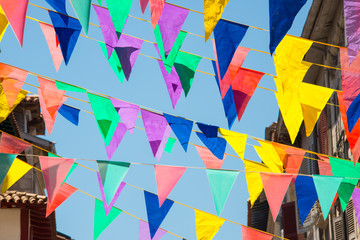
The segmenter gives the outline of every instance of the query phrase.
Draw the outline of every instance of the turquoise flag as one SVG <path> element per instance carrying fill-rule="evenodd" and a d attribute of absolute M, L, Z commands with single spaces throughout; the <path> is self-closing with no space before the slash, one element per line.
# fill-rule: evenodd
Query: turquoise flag
<path fill-rule="evenodd" d="M 17 155 L 12 154 L 0 153 L 0 182 L 1 184 L 4 179 L 11 166 L 15 159 Z"/>
<path fill-rule="evenodd" d="M 121 33 L 126 21 L 130 11 L 132 3 L 132 0 L 107 0 L 106 3 L 108 7 L 110 15 L 114 25 L 118 38 L 120 37 Z"/>
<path fill-rule="evenodd" d="M 113 52 L 110 57 L 111 58 L 108 58 L 108 54 L 106 46 L 106 44 L 102 42 L 99 42 L 99 44 L 109 64 L 122 84 L 125 77 L 125 76 L 124 72 L 123 72 L 121 64 L 117 54 Z"/>
<path fill-rule="evenodd" d="M 71 3 L 73 7 L 86 34 L 87 36 L 88 32 L 89 20 L 90 12 L 91 0 L 70 0 Z"/>
<path fill-rule="evenodd" d="M 209 181 L 210 186 L 214 200 L 215 205 L 218 217 L 220 215 L 223 209 L 229 194 L 236 179 L 239 173 L 240 172 L 234 171 L 230 171 L 218 170 L 208 169 L 206 170 Z"/>
<path fill-rule="evenodd" d="M 94 240 L 98 238 L 100 235 L 111 223 L 122 211 L 119 209 L 113 207 L 107 216 L 106 216 L 103 204 L 100 200 L 96 199 L 95 198 L 95 203 L 94 222 Z"/>

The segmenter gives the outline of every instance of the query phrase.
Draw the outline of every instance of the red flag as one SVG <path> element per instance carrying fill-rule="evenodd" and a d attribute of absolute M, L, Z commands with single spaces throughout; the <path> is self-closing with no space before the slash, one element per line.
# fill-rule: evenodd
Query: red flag
<path fill-rule="evenodd" d="M 59 188 L 58 192 L 53 199 L 51 203 L 49 201 L 47 202 L 46 213 L 46 217 L 47 217 L 59 206 L 68 198 L 75 192 L 77 191 L 77 188 L 74 187 L 66 183 L 65 183 Z"/>
<path fill-rule="evenodd" d="M 3 132 L 1 135 L 0 146 L 0 153 L 6 153 L 19 154 L 32 145 L 30 144 L 25 142 L 15 137 Z"/>
<path fill-rule="evenodd" d="M 299 149 L 285 145 L 272 142 L 273 145 L 280 158 L 283 162 L 284 167 L 287 173 L 292 173 L 297 174 L 300 168 L 305 154 L 304 150 Z"/>
<path fill-rule="evenodd" d="M 195 146 L 201 159 L 202 159 L 206 167 L 206 168 L 217 169 L 221 169 L 222 165 L 226 156 L 225 154 L 224 157 L 222 160 L 219 159 L 207 148 L 199 146 Z"/>
<path fill-rule="evenodd" d="M 319 157 L 321 161 L 318 161 L 318 163 L 320 175 L 324 175 L 333 176 L 330 163 L 329 160 L 329 158 L 324 156 L 318 155 L 318 157 Z"/>
<path fill-rule="evenodd" d="M 47 42 L 50 52 L 56 71 L 58 71 L 63 59 L 63 57 L 56 33 L 54 28 L 52 25 L 45 23 L 39 22 L 41 28 Z"/>
<path fill-rule="evenodd" d="M 153 29 L 155 29 L 155 27 L 159 20 L 163 10 L 165 2 L 165 0 L 149 0 L 150 4 L 151 16 L 151 21 Z"/>
<path fill-rule="evenodd" d="M 247 240 L 270 240 L 274 237 L 273 236 L 268 234 L 264 232 L 259 231 L 255 229 L 244 226 L 242 226 L 242 239 Z"/>

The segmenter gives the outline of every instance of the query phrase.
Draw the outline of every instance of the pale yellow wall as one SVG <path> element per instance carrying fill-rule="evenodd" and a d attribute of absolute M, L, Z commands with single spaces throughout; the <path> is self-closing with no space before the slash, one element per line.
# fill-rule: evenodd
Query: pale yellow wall
<path fill-rule="evenodd" d="M 21 210 L 17 208 L 16 208 L 8 209 L 0 209 L 0 239 L 3 240 L 20 240 L 20 234 L 21 228 L 20 223 L 21 215 Z"/>

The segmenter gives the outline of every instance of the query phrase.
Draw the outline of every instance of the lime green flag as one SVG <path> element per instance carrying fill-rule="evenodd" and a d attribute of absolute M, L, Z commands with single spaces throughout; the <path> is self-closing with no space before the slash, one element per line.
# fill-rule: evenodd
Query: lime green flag
<path fill-rule="evenodd" d="M 218 170 L 208 169 L 206 170 L 208 177 L 210 186 L 214 200 L 215 205 L 218 217 L 220 215 L 223 209 L 229 194 L 236 179 L 239 173 L 240 172 L 234 171 L 230 171 Z"/>
<path fill-rule="evenodd" d="M 132 0 L 107 0 L 106 3 L 108 7 L 111 18 L 114 25 L 117 36 L 119 38 L 128 16 L 131 8 L 132 2 Z"/>
<path fill-rule="evenodd" d="M 171 153 L 173 147 L 176 141 L 176 139 L 170 137 L 169 139 L 168 137 L 168 140 L 165 146 L 165 147 L 164 151 L 168 153 Z"/>
<path fill-rule="evenodd" d="M 181 83 L 186 97 L 187 95 L 193 82 L 194 75 L 201 58 L 200 56 L 195 55 L 183 52 L 178 52 L 174 65 L 177 72 L 180 78 Z"/>
<path fill-rule="evenodd" d="M 88 32 L 89 20 L 90 12 L 91 0 L 70 0 L 71 3 L 73 7 L 86 34 L 87 36 Z"/>
<path fill-rule="evenodd" d="M 58 90 L 62 90 L 76 92 L 86 92 L 86 89 L 82 88 L 69 84 L 55 80 L 56 86 Z"/>
<path fill-rule="evenodd" d="M 110 99 L 89 93 L 87 93 L 90 103 L 92 108 L 101 134 L 103 138 L 106 145 L 107 146 L 108 146 L 113 136 L 117 126 L 120 120 L 120 117 L 111 102 Z"/>
<path fill-rule="evenodd" d="M 102 42 L 99 42 L 99 44 L 106 58 L 112 69 L 122 84 L 125 77 L 124 73 L 122 70 L 121 64 L 118 57 L 117 56 L 116 52 L 113 52 L 110 57 L 111 58 L 108 58 L 107 47 L 106 49 L 106 44 Z"/>
<path fill-rule="evenodd" d="M 347 205 L 350 199 L 357 184 L 359 179 L 349 178 L 344 178 L 340 185 L 338 192 L 340 203 L 343 211 L 345 211 Z"/>
<path fill-rule="evenodd" d="M 105 213 L 104 206 L 102 201 L 95 199 L 95 203 L 94 222 L 94 240 L 96 240 L 105 229 L 110 225 L 113 220 L 117 218 L 122 211 L 122 210 L 113 207 L 107 216 Z"/>

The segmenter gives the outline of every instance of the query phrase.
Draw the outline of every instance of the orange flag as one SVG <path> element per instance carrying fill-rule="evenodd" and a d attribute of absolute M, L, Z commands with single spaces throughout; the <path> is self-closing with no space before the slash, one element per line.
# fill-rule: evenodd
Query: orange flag
<path fill-rule="evenodd" d="M 321 161 L 318 161 L 319 171 L 321 176 L 322 175 L 333 176 L 331 168 L 330 162 L 328 157 L 318 155 L 318 157 L 319 157 Z"/>
<path fill-rule="evenodd" d="M 195 146 L 196 150 L 197 150 L 200 157 L 203 161 L 206 167 L 206 168 L 217 169 L 221 169 L 222 166 L 226 155 L 223 156 L 225 157 L 221 160 L 219 159 L 207 148 L 199 146 Z"/>
<path fill-rule="evenodd" d="M 242 226 L 242 239 L 247 240 L 270 240 L 274 237 L 273 236 L 264 232 L 259 231 L 255 229 L 244 226 Z"/>
<path fill-rule="evenodd" d="M 301 166 L 305 153 L 305 151 L 300 149 L 294 148 L 286 145 L 275 143 L 274 142 L 272 143 L 275 149 L 283 163 L 285 169 L 287 173 L 292 173 L 297 174 Z"/>
<path fill-rule="evenodd" d="M 77 188 L 74 187 L 66 183 L 65 183 L 59 188 L 58 192 L 53 199 L 51 203 L 49 201 L 47 202 L 46 213 L 46 217 L 47 217 L 59 206 L 68 198 L 75 192 L 77 191 Z"/>
<path fill-rule="evenodd" d="M 45 23 L 39 22 L 41 28 L 47 42 L 50 52 L 56 71 L 58 71 L 61 64 L 63 60 L 63 56 L 61 50 L 60 45 L 58 41 L 54 27 L 52 25 Z"/>

